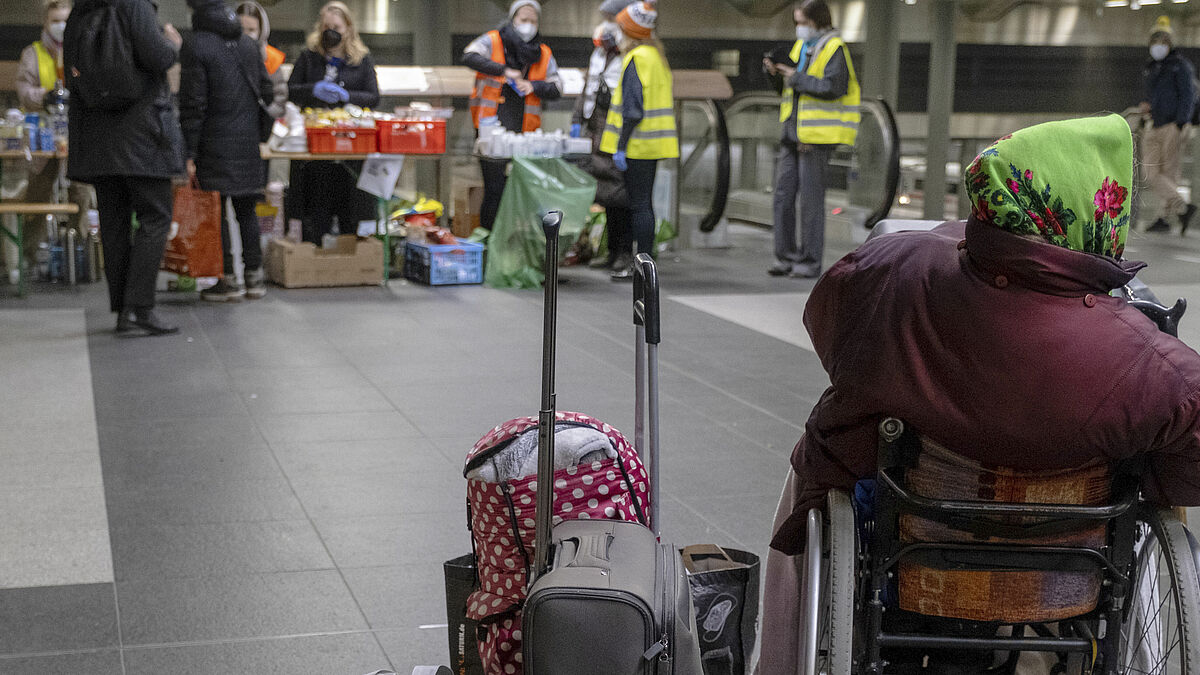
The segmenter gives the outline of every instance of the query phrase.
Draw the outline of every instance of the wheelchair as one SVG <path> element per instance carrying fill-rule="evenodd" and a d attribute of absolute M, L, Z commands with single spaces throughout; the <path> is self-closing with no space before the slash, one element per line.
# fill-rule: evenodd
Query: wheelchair
<path fill-rule="evenodd" d="M 809 510 L 801 605 L 805 617 L 803 663 L 807 675 L 875 675 L 929 672 L 1014 674 L 1023 655 L 1040 654 L 1050 675 L 1200 674 L 1200 585 L 1197 573 L 1200 547 L 1174 512 L 1139 501 L 1140 459 L 1093 471 L 1088 480 L 1104 489 L 1090 491 L 1102 498 L 1086 505 L 1043 492 L 1042 499 L 1001 501 L 984 489 L 974 498 L 934 498 L 912 486 L 928 444 L 899 419 L 887 418 L 879 424 L 879 458 L 872 496 L 869 481 L 860 482 L 854 496 L 838 490 L 830 491 L 824 507 Z M 952 480 L 943 480 L 943 492 L 963 488 Z"/>

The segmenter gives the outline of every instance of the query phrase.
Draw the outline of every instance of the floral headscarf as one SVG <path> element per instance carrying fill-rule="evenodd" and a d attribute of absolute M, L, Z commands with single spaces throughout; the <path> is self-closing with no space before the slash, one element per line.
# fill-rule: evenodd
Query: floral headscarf
<path fill-rule="evenodd" d="M 965 171 L 965 185 L 971 199 L 973 216 L 979 221 L 1016 234 L 1041 235 L 1047 242 L 1072 250 L 1120 258 L 1123 252 L 1130 221 L 1129 187 L 1132 182 L 1132 140 L 1130 128 L 1121 116 L 1113 115 L 1046 123 L 1020 130 L 995 142 L 981 153 Z"/>

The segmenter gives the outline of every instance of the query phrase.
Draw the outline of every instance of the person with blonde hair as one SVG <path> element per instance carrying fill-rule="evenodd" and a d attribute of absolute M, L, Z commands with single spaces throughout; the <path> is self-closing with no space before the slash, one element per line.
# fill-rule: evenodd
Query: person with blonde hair
<path fill-rule="evenodd" d="M 290 99 L 302 108 L 337 108 L 350 104 L 364 108 L 377 106 L 380 98 L 374 63 L 368 49 L 359 36 L 352 11 L 342 2 L 335 0 L 324 5 L 291 74 L 288 84 Z M 356 234 L 358 221 L 375 218 L 375 202 L 370 196 L 357 190 L 357 175 L 362 163 L 292 162 L 292 196 L 299 201 L 304 241 L 320 243 L 323 236 L 331 231 L 333 219 L 337 215 L 339 233 Z"/>
<path fill-rule="evenodd" d="M 612 155 L 615 166 L 622 171 L 631 214 L 630 221 L 632 238 L 610 230 L 610 241 L 633 241 L 637 249 L 631 252 L 628 246 L 616 252 L 616 259 L 610 275 L 613 280 L 632 279 L 632 260 L 635 253 L 653 253 L 655 221 L 653 194 L 658 160 L 679 158 L 679 148 L 671 74 L 662 45 L 654 33 L 658 16 L 654 2 L 635 2 L 622 10 L 615 18 L 621 32 L 622 76 L 612 98 L 605 131 L 601 140 L 600 151 Z"/>
<path fill-rule="evenodd" d="M 46 0 L 42 6 L 43 30 L 39 40 L 29 45 L 22 51 L 17 71 L 15 86 L 21 108 L 27 112 L 43 112 L 48 93 L 52 96 L 57 86 L 64 82 L 62 67 L 63 37 L 67 20 L 72 10 L 71 0 Z M 25 200 L 32 202 L 55 202 L 55 186 L 60 174 L 61 162 L 55 158 L 38 158 L 29 164 L 28 177 Z M 71 218 L 72 225 L 81 237 L 85 231 L 84 225 L 87 210 L 93 207 L 94 199 L 90 185 L 73 181 L 68 187 L 69 200 L 80 208 L 79 214 Z M 36 252 L 45 232 L 38 233 L 27 227 L 25 232 L 23 256 L 31 266 L 34 262 Z"/>

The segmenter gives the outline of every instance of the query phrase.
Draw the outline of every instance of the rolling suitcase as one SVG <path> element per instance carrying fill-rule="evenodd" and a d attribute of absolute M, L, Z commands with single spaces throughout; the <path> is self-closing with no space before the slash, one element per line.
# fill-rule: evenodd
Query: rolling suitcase
<path fill-rule="evenodd" d="M 670 675 L 701 675 L 702 667 L 688 582 L 678 551 L 671 545 L 658 542 L 658 532 L 629 521 L 568 520 L 552 528 L 550 490 L 537 490 L 534 577 L 523 614 L 523 663 L 525 675 Z M 660 340 L 658 282 L 653 260 L 643 253 L 635 260 L 634 319 L 638 339 L 637 348 L 635 445 L 650 468 L 651 512 L 650 527 L 659 528 L 658 457 L 657 346 Z M 557 286 L 557 242 L 562 213 L 550 212 L 543 221 L 547 241 L 544 326 L 542 400 L 539 430 L 538 484 L 548 485 L 553 469 L 554 376 Z M 645 443 L 643 421 L 647 398 L 649 402 L 649 444 Z"/>

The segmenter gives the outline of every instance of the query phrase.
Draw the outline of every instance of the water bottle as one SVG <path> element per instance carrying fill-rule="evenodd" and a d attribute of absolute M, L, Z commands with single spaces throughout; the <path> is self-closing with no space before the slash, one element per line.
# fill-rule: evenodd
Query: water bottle
<path fill-rule="evenodd" d="M 47 126 L 51 135 L 53 148 L 42 147 L 44 151 L 66 150 L 68 135 L 68 102 L 69 94 L 63 85 L 63 81 L 59 79 L 52 90 L 47 93 L 43 101 L 47 117 Z"/>
<path fill-rule="evenodd" d="M 37 279 L 46 280 L 50 279 L 51 247 L 49 243 L 41 241 L 35 254 L 35 266 Z"/>

